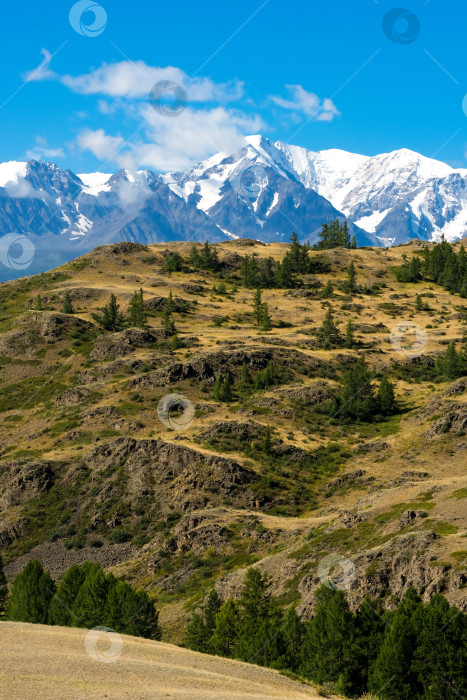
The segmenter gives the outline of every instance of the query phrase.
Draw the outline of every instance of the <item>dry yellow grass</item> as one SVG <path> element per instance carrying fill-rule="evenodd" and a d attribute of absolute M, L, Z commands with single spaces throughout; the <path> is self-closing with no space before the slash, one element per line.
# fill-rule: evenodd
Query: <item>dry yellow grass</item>
<path fill-rule="evenodd" d="M 85 646 L 88 630 L 64 628 L 9 622 L 0 622 L 0 698 L 7 700 L 22 700 L 26 698 L 37 700 L 93 700 L 98 698 L 144 700 L 313 700 L 319 697 L 313 688 L 281 676 L 278 672 L 239 662 L 201 654 L 167 644 L 123 635 L 117 640 L 122 642 L 120 653 L 113 662 L 102 662 L 91 657 Z M 105 641 L 98 644 L 97 651 L 105 654 Z"/>

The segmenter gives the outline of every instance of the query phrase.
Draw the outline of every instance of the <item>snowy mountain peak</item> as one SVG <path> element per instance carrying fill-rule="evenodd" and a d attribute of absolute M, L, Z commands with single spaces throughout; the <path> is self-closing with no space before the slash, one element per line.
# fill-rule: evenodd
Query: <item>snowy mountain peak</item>
<path fill-rule="evenodd" d="M 457 240 L 467 235 L 467 169 L 458 169 L 405 148 L 373 156 L 360 155 L 337 149 L 313 151 L 255 134 L 247 137 L 234 152 L 222 151 L 182 172 L 161 174 L 146 170 L 121 170 L 114 174 L 98 172 L 77 175 L 54 164 L 37 161 L 0 163 L 0 236 L 16 231 L 30 236 L 35 242 L 37 254 L 35 271 L 48 269 L 99 245 L 125 239 L 146 243 L 173 240 L 219 241 L 239 237 L 286 241 L 294 230 L 302 241 L 316 242 L 323 223 L 337 217 L 346 218 L 360 245 L 388 245 L 406 242 L 411 239 L 438 240 L 443 233 L 447 240 Z"/>

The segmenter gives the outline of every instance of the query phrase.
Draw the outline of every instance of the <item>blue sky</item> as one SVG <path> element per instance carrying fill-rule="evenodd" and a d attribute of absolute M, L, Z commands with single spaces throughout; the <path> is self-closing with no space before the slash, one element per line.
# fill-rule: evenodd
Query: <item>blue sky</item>
<path fill-rule="evenodd" d="M 337 148 L 370 155 L 405 147 L 445 161 L 456 167 L 467 167 L 467 118 L 462 106 L 467 90 L 467 55 L 465 49 L 467 4 L 458 2 L 449 7 L 437 0 L 401 0 L 404 10 L 384 34 L 382 21 L 397 4 L 383 0 L 308 2 L 301 0 L 238 0 L 234 3 L 205 0 L 201 3 L 109 0 L 100 0 L 108 21 L 97 36 L 80 35 L 70 24 L 69 12 L 74 3 L 68 0 L 50 0 L 46 3 L 10 3 L 2 7 L 1 78 L 0 103 L 1 161 L 34 157 L 53 161 L 76 172 L 115 171 L 120 167 L 149 167 L 156 170 L 181 169 L 222 149 L 233 149 L 244 134 L 261 132 L 273 140 L 279 139 L 315 150 Z M 177 115 L 153 108 L 147 99 L 151 86 L 165 80 L 180 86 L 188 101 Z M 84 33 L 95 17 L 89 10 L 75 26 Z"/>

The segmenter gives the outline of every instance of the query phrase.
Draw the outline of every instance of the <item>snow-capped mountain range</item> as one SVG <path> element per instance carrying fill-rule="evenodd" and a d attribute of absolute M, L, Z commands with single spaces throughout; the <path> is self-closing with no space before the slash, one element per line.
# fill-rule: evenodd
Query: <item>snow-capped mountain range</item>
<path fill-rule="evenodd" d="M 0 280 L 51 268 L 99 245 L 125 239 L 145 243 L 175 240 L 220 241 L 239 237 L 286 241 L 294 230 L 302 241 L 316 242 L 322 223 L 336 217 L 348 219 L 360 245 L 390 245 L 406 242 L 411 239 L 434 240 L 443 234 L 451 242 L 467 235 L 467 169 L 453 169 L 448 165 L 405 149 L 370 157 L 333 149 L 315 152 L 256 135 L 245 138 L 245 145 L 235 153 L 219 153 L 183 172 L 161 174 L 146 170 L 135 172 L 121 170 L 115 174 L 96 173 L 76 175 L 53 164 L 34 161 L 0 163 Z M 22 264 L 21 241 L 17 251 L 4 251 L 16 236 L 26 235 L 34 247 L 33 263 Z"/>

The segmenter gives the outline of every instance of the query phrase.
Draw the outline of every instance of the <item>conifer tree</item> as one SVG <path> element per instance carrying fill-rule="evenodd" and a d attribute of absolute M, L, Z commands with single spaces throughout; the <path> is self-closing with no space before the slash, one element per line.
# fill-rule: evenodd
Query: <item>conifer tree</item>
<path fill-rule="evenodd" d="M 163 264 L 162 269 L 170 274 L 182 270 L 183 266 L 183 260 L 180 254 L 175 251 L 170 251 L 166 256 Z"/>
<path fill-rule="evenodd" d="M 412 667 L 422 687 L 421 697 L 428 700 L 437 700 L 441 698 L 451 700 L 467 696 L 467 676 L 465 672 L 467 668 L 467 617 L 456 608 L 451 607 L 444 597 L 436 593 L 430 600 L 428 605 L 420 606 L 418 613 L 421 619 L 417 623 L 418 632 Z"/>
<path fill-rule="evenodd" d="M 261 329 L 264 331 L 270 331 L 272 328 L 272 321 L 271 317 L 269 313 L 269 307 L 267 303 L 263 303 L 261 306 Z"/>
<path fill-rule="evenodd" d="M 355 623 L 354 617 L 350 610 L 343 591 L 329 588 L 324 585 L 316 593 L 317 602 L 314 619 L 308 624 L 302 649 L 302 661 L 301 670 L 304 675 L 318 683 L 334 682 L 337 686 L 338 691 L 346 694 L 351 692 L 351 677 L 353 646 Z"/>
<path fill-rule="evenodd" d="M 293 606 L 286 615 L 282 633 L 285 650 L 285 655 L 283 661 L 283 667 L 298 673 L 301 662 L 301 653 L 305 632 L 305 625 L 299 618 Z"/>
<path fill-rule="evenodd" d="M 346 291 L 351 294 L 358 292 L 357 281 L 357 275 L 355 266 L 352 260 L 347 269 L 347 279 L 344 285 Z"/>
<path fill-rule="evenodd" d="M 317 333 L 317 337 L 321 347 L 328 348 L 338 347 L 342 345 L 342 337 L 334 320 L 332 308 L 330 304 L 329 306 L 322 324 Z"/>
<path fill-rule="evenodd" d="M 454 340 L 448 346 L 443 356 L 437 358 L 435 365 L 437 372 L 447 379 L 451 380 L 463 375 L 467 368 L 467 360 L 465 352 L 460 354 L 457 351 Z"/>
<path fill-rule="evenodd" d="M 104 623 L 116 632 L 158 640 L 162 637 L 158 621 L 158 615 L 153 602 L 144 591 L 134 591 L 126 582 L 118 581 L 110 585 L 102 615 Z"/>
<path fill-rule="evenodd" d="M 276 267 L 275 280 L 276 287 L 288 289 L 294 287 L 292 263 L 290 256 L 286 254 L 281 262 L 278 263 Z"/>
<path fill-rule="evenodd" d="M 261 323 L 262 309 L 262 293 L 260 288 L 257 288 L 254 294 L 253 299 L 253 314 L 259 327 Z"/>
<path fill-rule="evenodd" d="M 193 244 L 190 251 L 189 257 L 189 261 L 192 266 L 196 268 L 200 268 L 200 256 L 197 245 L 194 242 Z"/>
<path fill-rule="evenodd" d="M 355 615 L 355 636 L 352 651 L 353 660 L 352 679 L 352 693 L 359 697 L 367 691 L 369 672 L 376 659 L 389 623 L 383 610 L 380 600 L 373 601 L 366 597 L 360 605 Z"/>
<path fill-rule="evenodd" d="M 242 366 L 241 377 L 241 387 L 245 389 L 252 385 L 252 380 L 248 367 L 248 366 L 245 361 Z"/>
<path fill-rule="evenodd" d="M 368 367 L 363 357 L 360 357 L 355 365 L 352 369 L 348 370 L 344 377 L 342 391 L 331 411 L 342 418 L 349 418 L 365 420 L 373 417 L 376 406 L 375 394 L 373 384 L 372 386 L 373 373 Z"/>
<path fill-rule="evenodd" d="M 220 399 L 225 402 L 231 402 L 233 397 L 232 392 L 232 383 L 233 385 L 232 375 L 228 372 L 222 383 L 220 394 Z"/>
<path fill-rule="evenodd" d="M 221 399 L 221 390 L 223 382 L 222 376 L 218 376 L 215 381 L 213 389 L 213 397 L 215 401 L 220 401 Z"/>
<path fill-rule="evenodd" d="M 377 657 L 370 672 L 369 688 L 376 696 L 383 692 L 383 697 L 398 700 L 411 700 L 415 697 L 420 697 L 421 685 L 413 665 L 413 659 L 417 644 L 420 623 L 418 614 L 421 603 L 420 599 L 413 590 L 409 589 L 391 618 L 391 623 L 385 635 Z"/>
<path fill-rule="evenodd" d="M 0 616 L 5 610 L 8 592 L 7 580 L 4 572 L 3 563 L 3 559 L 0 553 Z"/>
<path fill-rule="evenodd" d="M 354 234 L 351 239 L 350 248 L 353 249 L 357 249 L 358 245 L 357 243 L 357 239 L 355 235 L 356 234 Z"/>
<path fill-rule="evenodd" d="M 415 300 L 415 308 L 418 312 L 419 311 L 423 310 L 423 302 L 421 296 L 418 294 L 417 293 Z"/>
<path fill-rule="evenodd" d="M 72 607 L 72 627 L 80 627 L 91 628 L 102 624 L 107 595 L 109 591 L 109 587 L 110 580 L 105 577 L 104 573 L 99 565 L 96 564 L 89 567 L 84 580 L 79 590 Z"/>
<path fill-rule="evenodd" d="M 42 310 L 42 303 L 40 295 L 38 294 L 35 299 L 34 308 L 34 310 Z"/>
<path fill-rule="evenodd" d="M 221 602 L 216 591 L 214 590 L 210 592 L 206 602 L 203 606 L 200 612 L 195 612 L 192 617 L 186 631 L 185 646 L 191 649 L 211 654 L 213 650 L 211 642 L 211 638 L 214 632 L 216 625 L 216 616 L 221 607 Z"/>
<path fill-rule="evenodd" d="M 92 318 L 107 330 L 112 331 L 118 331 L 123 327 L 124 321 L 123 316 L 119 310 L 120 308 L 115 295 L 112 293 L 108 304 L 98 310 L 102 313 L 92 313 Z"/>
<path fill-rule="evenodd" d="M 49 606 L 55 592 L 55 586 L 49 574 L 45 571 L 37 559 L 28 562 L 21 573 L 14 580 L 7 607 L 7 618 L 10 620 L 43 624 L 47 624 Z"/>
<path fill-rule="evenodd" d="M 86 575 L 87 567 L 73 564 L 64 574 L 59 584 L 55 594 L 51 601 L 48 613 L 48 623 L 52 625 L 71 626 L 73 621 L 72 609 L 80 588 L 85 579 Z"/>
<path fill-rule="evenodd" d="M 251 288 L 258 284 L 258 265 L 256 257 L 256 254 L 252 254 L 251 256 L 247 255 L 243 258 L 240 271 L 242 278 L 244 286 L 248 288 Z"/>
<path fill-rule="evenodd" d="M 386 374 L 384 374 L 380 383 L 377 394 L 377 399 L 378 407 L 382 414 L 386 416 L 391 415 L 396 412 L 397 405 L 396 403 L 394 386 L 388 378 Z"/>
<path fill-rule="evenodd" d="M 238 633 L 238 638 L 235 645 L 235 656 L 240 659 L 261 665 L 269 666 L 279 661 L 285 654 L 285 647 L 281 631 L 283 620 L 283 615 L 277 603 L 267 591 L 268 580 L 257 568 L 249 568 L 247 572 L 241 597 L 239 601 L 240 613 L 240 619 L 237 625 Z"/>
<path fill-rule="evenodd" d="M 216 619 L 214 632 L 211 638 L 211 643 L 214 653 L 219 655 L 228 657 L 233 656 L 234 651 L 237 640 L 237 627 L 239 620 L 239 612 L 237 604 L 231 599 L 227 599 L 216 615 Z"/>
<path fill-rule="evenodd" d="M 143 328 L 145 327 L 147 318 L 144 305 L 143 291 L 141 287 L 139 290 L 134 292 L 129 303 L 128 314 L 131 325 L 136 327 Z"/>
<path fill-rule="evenodd" d="M 69 291 L 68 290 L 65 294 L 62 308 L 62 312 L 66 314 L 73 314 L 74 310 L 71 298 Z"/>
<path fill-rule="evenodd" d="M 347 324 L 346 330 L 345 343 L 345 347 L 350 349 L 355 347 L 356 345 L 353 328 L 353 324 L 351 320 L 349 320 Z"/>
<path fill-rule="evenodd" d="M 167 306 L 163 313 L 162 319 L 162 323 L 163 327 L 169 335 L 175 335 L 177 331 L 172 315 Z"/>
<path fill-rule="evenodd" d="M 332 298 L 334 292 L 334 288 L 332 284 L 331 280 L 328 280 L 321 293 L 322 298 Z"/>

